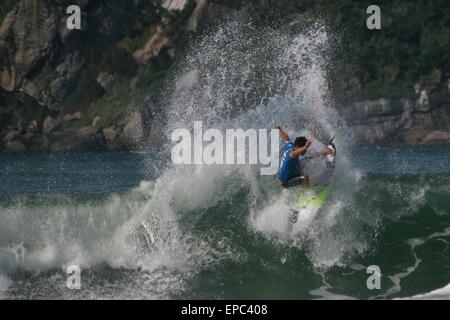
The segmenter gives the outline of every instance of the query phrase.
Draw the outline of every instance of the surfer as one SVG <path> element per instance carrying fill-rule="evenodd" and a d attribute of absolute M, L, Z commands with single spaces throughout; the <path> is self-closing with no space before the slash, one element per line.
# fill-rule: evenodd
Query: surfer
<path fill-rule="evenodd" d="M 287 188 L 302 185 L 306 187 L 309 185 L 309 177 L 301 171 L 301 162 L 312 142 L 304 137 L 297 137 L 294 142 L 291 141 L 288 135 L 280 126 L 274 127 L 280 131 L 280 138 L 284 145 L 283 146 L 284 150 L 277 177 L 279 182 L 282 187 Z"/>

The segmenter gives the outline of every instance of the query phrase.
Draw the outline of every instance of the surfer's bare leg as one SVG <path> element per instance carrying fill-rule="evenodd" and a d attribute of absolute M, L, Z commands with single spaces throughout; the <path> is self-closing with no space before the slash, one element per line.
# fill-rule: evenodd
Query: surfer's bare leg
<path fill-rule="evenodd" d="M 300 175 L 298 176 L 293 178 L 287 181 L 278 181 L 280 185 L 284 188 L 301 187 L 299 186 L 308 187 L 309 185 L 309 177 L 306 175 Z"/>

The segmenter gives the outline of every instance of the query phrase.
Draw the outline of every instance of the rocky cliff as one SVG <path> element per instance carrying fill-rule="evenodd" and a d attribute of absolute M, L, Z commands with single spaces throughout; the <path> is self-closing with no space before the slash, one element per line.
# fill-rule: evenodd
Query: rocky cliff
<path fill-rule="evenodd" d="M 66 26 L 68 2 L 63 0 L 21 0 L 14 2 L 7 1 L 6 16 L 2 18 L 0 30 L 0 120 L 1 150 L 14 153 L 35 152 L 67 152 L 81 150 L 131 150 L 139 148 L 142 140 L 156 144 L 158 116 L 161 110 L 157 102 L 166 78 L 182 55 L 187 42 L 206 26 L 213 24 L 227 17 L 240 18 L 257 14 L 262 19 L 275 19 L 276 23 L 284 24 L 305 14 L 307 8 L 313 8 L 309 1 L 265 0 L 248 3 L 244 1 L 180 0 L 140 0 L 132 1 L 80 0 L 69 3 L 79 5 L 83 13 L 81 30 L 69 30 Z M 448 69 L 443 71 L 432 81 L 418 82 L 415 87 L 415 96 L 396 99 L 380 99 L 338 103 L 343 113 L 352 124 L 358 144 L 421 144 L 450 142 L 449 113 L 450 89 Z M 147 110 L 142 110 L 144 99 Z"/>
<path fill-rule="evenodd" d="M 362 101 L 340 107 L 340 111 L 351 125 L 356 143 L 362 145 L 388 145 L 392 146 L 413 145 L 446 144 L 450 143 L 450 80 L 446 82 L 440 81 L 436 89 L 426 89 L 417 84 L 415 88 L 415 96 L 411 99 L 389 99 L 381 98 L 377 100 Z"/>
<path fill-rule="evenodd" d="M 92 1 L 88 0 L 74 1 L 83 11 L 82 30 L 69 30 L 66 25 L 68 1 L 32 0 L 23 0 L 15 4 L 3 20 L 0 29 L 0 117 L 2 145 L 6 151 L 17 153 L 29 151 L 74 151 L 82 149 L 110 149 L 119 150 L 136 148 L 143 136 L 142 121 L 129 105 L 132 101 L 119 101 L 115 99 L 139 80 L 154 82 L 160 74 L 152 68 L 147 73 L 138 71 L 146 68 L 150 60 L 155 64 L 165 66 L 161 60 L 174 58 L 178 37 L 190 30 L 194 32 L 205 1 L 198 1 L 197 5 L 184 1 Z M 114 99 L 115 103 L 109 104 L 108 99 Z"/>

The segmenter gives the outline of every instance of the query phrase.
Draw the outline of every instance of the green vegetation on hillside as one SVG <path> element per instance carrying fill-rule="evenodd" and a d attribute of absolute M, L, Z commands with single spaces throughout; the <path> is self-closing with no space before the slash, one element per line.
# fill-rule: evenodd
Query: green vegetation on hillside
<path fill-rule="evenodd" d="M 448 0 L 429 1 L 425 0 L 415 0 L 379 1 L 375 3 L 381 8 L 381 30 L 370 30 L 366 28 L 367 8 L 374 1 L 338 0 L 340 1 L 311 0 L 309 10 L 322 16 L 343 41 L 339 59 L 341 64 L 348 68 L 344 78 L 346 86 L 341 89 L 346 92 L 348 96 L 357 96 L 363 98 L 394 97 L 406 97 L 413 94 L 412 89 L 416 81 L 423 81 L 428 83 L 442 80 L 437 78 L 450 76 L 450 4 Z M 344 66 L 339 66 L 338 70 L 343 71 Z"/>
<path fill-rule="evenodd" d="M 72 94 L 67 97 L 64 102 L 61 108 L 61 111 L 63 114 L 72 113 L 79 111 L 86 113 L 91 103 L 102 96 L 105 92 L 103 88 L 97 83 L 95 75 L 92 68 L 87 68 L 82 71 L 79 80 L 75 89 Z"/>
<path fill-rule="evenodd" d="M 239 9 L 247 5 L 247 15 L 253 23 L 272 26 L 278 28 L 299 17 L 304 20 L 321 20 L 328 26 L 335 45 L 330 69 L 333 89 L 341 102 L 347 102 L 364 99 L 391 98 L 408 98 L 414 95 L 413 88 L 415 83 L 422 82 L 432 89 L 432 84 L 438 84 L 450 75 L 450 5 L 447 0 L 438 0 L 431 2 L 424 0 L 411 1 L 407 0 L 388 1 L 384 0 L 377 3 L 381 9 L 381 30 L 368 30 L 365 23 L 370 14 L 365 13 L 372 1 L 350 0 L 331 1 L 327 0 L 268 0 L 252 3 L 236 0 L 217 1 L 212 2 L 224 4 L 233 9 Z M 125 90 L 121 84 L 112 91 L 112 96 L 100 99 L 92 105 L 92 114 L 100 114 L 110 106 L 114 110 L 111 114 L 113 119 L 118 111 L 126 109 L 127 101 L 136 100 L 144 91 L 153 98 L 158 95 L 163 84 L 170 76 L 173 61 L 164 52 L 158 57 L 150 60 L 147 65 L 139 69 L 133 90 Z M 143 43 L 142 33 L 149 25 L 140 21 L 121 42 L 126 44 L 125 48 L 130 53 Z M 172 17 L 176 24 L 171 26 L 175 34 L 179 34 L 188 15 L 184 17 Z M 155 21 L 155 16 L 147 13 L 150 20 Z M 130 100 L 126 97 L 135 97 Z"/>
<path fill-rule="evenodd" d="M 369 0 L 263 0 L 249 4 L 248 15 L 253 22 L 272 26 L 276 28 L 294 19 L 299 15 L 304 20 L 322 20 L 328 27 L 335 40 L 335 49 L 332 68 L 335 91 L 345 100 L 408 97 L 412 95 L 414 83 L 423 82 L 431 87 L 450 76 L 450 2 L 446 0 L 429 1 L 425 0 L 398 0 L 394 1 L 382 0 L 374 2 Z M 374 4 L 381 8 L 381 30 L 368 30 L 365 22 L 370 15 L 366 13 L 367 7 Z M 217 3 L 224 3 L 231 7 L 238 9 L 249 3 L 242 0 L 211 0 Z"/>

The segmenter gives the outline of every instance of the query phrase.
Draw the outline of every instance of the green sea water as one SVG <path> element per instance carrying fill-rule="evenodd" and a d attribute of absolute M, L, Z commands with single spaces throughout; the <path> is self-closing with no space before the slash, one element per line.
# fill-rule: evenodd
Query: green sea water
<path fill-rule="evenodd" d="M 450 149 L 446 148 L 402 149 L 367 149 L 363 153 L 356 151 L 351 155 L 354 170 L 349 185 L 346 179 L 341 182 L 338 174 L 328 201 L 313 217 L 299 217 L 299 228 L 295 234 L 286 235 L 277 225 L 286 209 L 281 191 L 271 177 L 248 179 L 248 168 L 230 168 L 219 173 L 217 168 L 205 168 L 201 175 L 190 171 L 180 178 L 180 172 L 154 177 L 146 171 L 149 156 L 128 154 L 82 154 L 67 156 L 1 156 L 0 229 L 0 296 L 5 299 L 260 299 L 403 298 L 426 294 L 445 287 L 450 283 L 450 173 L 449 169 Z M 66 268 L 73 264 L 81 266 L 81 290 L 71 290 L 66 287 Z M 367 268 L 376 264 L 381 270 L 381 288 L 369 290 L 367 286 Z M 450 297 L 445 290 L 430 297 Z"/>

